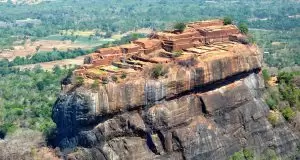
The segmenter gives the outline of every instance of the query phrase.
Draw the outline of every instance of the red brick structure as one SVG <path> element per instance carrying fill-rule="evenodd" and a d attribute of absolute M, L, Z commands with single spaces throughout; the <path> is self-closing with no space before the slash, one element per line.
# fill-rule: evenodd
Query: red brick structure
<path fill-rule="evenodd" d="M 133 43 L 138 45 L 142 47 L 143 48 L 139 50 L 143 51 L 146 54 L 150 53 L 156 50 L 158 50 L 162 48 L 162 43 L 159 39 L 155 39 L 141 38 L 142 39 L 138 39 L 134 41 L 133 42 Z"/>
<path fill-rule="evenodd" d="M 177 51 L 193 47 L 195 47 L 216 42 L 228 41 L 230 35 L 239 33 L 239 31 L 236 26 L 232 25 L 224 25 L 224 21 L 223 20 L 215 19 L 217 20 L 202 21 L 190 23 L 187 24 L 187 27 L 182 33 L 174 31 L 172 32 L 159 32 L 153 37 L 162 41 L 163 45 L 162 45 L 165 50 L 170 52 L 175 51 Z"/>
<path fill-rule="evenodd" d="M 161 40 L 163 44 L 163 48 L 167 51 L 171 52 L 172 51 L 178 51 L 184 49 L 193 47 L 198 46 L 203 44 L 204 38 L 205 37 L 201 36 L 199 32 L 195 30 L 187 30 L 182 33 L 163 32 L 157 33 L 156 37 L 160 40 Z"/>
<path fill-rule="evenodd" d="M 167 63 L 171 61 L 166 57 L 161 57 L 152 59 L 147 58 L 145 59 L 137 55 L 140 53 L 148 54 L 160 49 L 164 49 L 169 52 L 179 51 L 184 50 L 195 47 L 199 47 L 204 45 L 214 43 L 212 42 L 234 41 L 242 43 L 245 38 L 240 33 L 238 29 L 235 25 L 224 25 L 223 20 L 215 19 L 217 20 L 201 21 L 195 22 L 187 24 L 185 30 L 181 32 L 179 31 L 169 31 L 159 32 L 152 35 L 151 38 L 146 38 L 138 39 L 129 44 L 122 45 L 114 47 L 98 49 L 96 52 L 91 54 L 87 56 L 87 61 L 93 66 L 110 65 L 114 62 L 119 62 L 122 58 L 126 63 L 126 58 L 131 58 L 149 62 L 154 63 Z M 84 73 L 87 68 L 81 68 L 75 73 L 79 75 L 85 74 Z"/>
<path fill-rule="evenodd" d="M 120 60 L 120 59 L 122 56 L 122 54 L 114 54 L 110 55 L 98 56 L 100 57 L 92 61 L 92 64 L 96 66 L 103 65 L 109 65 L 114 61 Z"/>
<path fill-rule="evenodd" d="M 233 34 L 237 34 L 239 33 L 239 29 L 234 25 L 223 25 L 221 26 L 213 26 L 202 28 L 197 31 L 199 31 L 201 35 L 205 37 L 205 43 L 207 44 L 211 43 L 216 42 L 228 41 L 229 40 L 229 36 Z"/>
<path fill-rule="evenodd" d="M 102 55 L 114 54 L 118 54 L 121 53 L 121 48 L 119 47 L 110 47 L 108 48 L 102 48 L 97 50 L 96 52 L 101 54 Z"/>
<path fill-rule="evenodd" d="M 136 44 L 124 44 L 126 45 L 122 45 L 120 46 L 122 53 L 127 54 L 135 54 L 139 53 L 139 52 L 141 48 L 141 46 Z"/>
<path fill-rule="evenodd" d="M 197 29 L 195 30 L 200 29 L 205 27 L 216 26 L 220 26 L 224 25 L 224 21 L 219 19 L 214 19 L 216 20 L 199 21 L 190 23 L 187 24 L 187 27 Z"/>
<path fill-rule="evenodd" d="M 108 65 L 112 63 L 113 61 L 118 60 L 119 60 L 122 55 L 121 48 L 119 47 L 112 47 L 108 48 L 105 48 L 99 49 L 95 52 L 97 53 L 93 53 L 89 55 L 88 54 L 89 61 L 90 63 L 96 66 L 101 65 Z"/>

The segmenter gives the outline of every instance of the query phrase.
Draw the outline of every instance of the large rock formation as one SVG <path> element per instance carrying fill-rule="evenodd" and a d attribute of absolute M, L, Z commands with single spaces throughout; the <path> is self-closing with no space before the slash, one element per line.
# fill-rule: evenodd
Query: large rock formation
<path fill-rule="evenodd" d="M 284 122 L 274 128 L 267 120 L 269 109 L 262 99 L 262 92 L 264 88 L 264 83 L 260 76 L 261 54 L 255 49 L 245 46 L 230 53 L 210 54 L 201 58 L 195 66 L 189 67 L 172 66 L 166 76 L 156 80 L 144 76 L 130 81 L 101 85 L 96 89 L 90 89 L 85 86 L 75 88 L 59 97 L 53 109 L 53 118 L 57 125 L 58 132 L 56 144 L 62 148 L 68 149 L 80 146 L 77 152 L 66 154 L 69 159 L 204 159 L 226 159 L 234 153 L 245 147 L 250 148 L 259 153 L 270 147 L 283 156 L 288 156 L 297 149 L 298 135 Z"/>

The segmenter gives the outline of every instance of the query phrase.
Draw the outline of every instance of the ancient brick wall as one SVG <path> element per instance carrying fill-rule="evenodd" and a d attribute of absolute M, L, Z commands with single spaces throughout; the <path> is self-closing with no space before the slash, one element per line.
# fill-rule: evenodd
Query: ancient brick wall
<path fill-rule="evenodd" d="M 133 43 L 138 45 L 141 46 L 141 47 L 140 51 L 144 52 L 146 54 L 150 53 L 154 51 L 162 48 L 162 41 L 157 39 L 139 39 L 133 42 Z"/>
<path fill-rule="evenodd" d="M 141 48 L 141 46 L 134 44 L 127 44 L 125 45 L 121 45 L 120 47 L 122 51 L 122 53 L 129 54 L 134 53 L 138 53 Z"/>
<path fill-rule="evenodd" d="M 215 26 L 221 26 L 225 23 L 224 22 L 223 20 L 216 19 L 218 20 L 201 21 L 197 22 L 190 23 L 186 25 L 191 28 L 198 29 L 206 27 Z"/>
<path fill-rule="evenodd" d="M 121 48 L 119 47 L 110 47 L 108 48 L 102 48 L 97 50 L 96 52 L 101 54 L 102 55 L 116 54 L 120 54 L 121 52 Z"/>
<path fill-rule="evenodd" d="M 99 65 L 110 65 L 113 61 L 120 60 L 120 57 L 123 55 L 121 54 L 107 54 L 109 55 L 104 55 L 97 59 L 94 59 L 92 62 L 92 64 L 96 66 Z"/>

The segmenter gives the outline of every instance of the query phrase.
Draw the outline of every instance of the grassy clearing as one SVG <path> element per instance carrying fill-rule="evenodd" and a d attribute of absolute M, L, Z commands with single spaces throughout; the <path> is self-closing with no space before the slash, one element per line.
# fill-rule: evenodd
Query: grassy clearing
<path fill-rule="evenodd" d="M 77 36 L 75 35 L 87 37 L 91 35 L 95 35 L 96 34 L 96 30 L 79 31 L 69 30 L 62 30 L 58 33 L 65 35 L 73 35 Z"/>

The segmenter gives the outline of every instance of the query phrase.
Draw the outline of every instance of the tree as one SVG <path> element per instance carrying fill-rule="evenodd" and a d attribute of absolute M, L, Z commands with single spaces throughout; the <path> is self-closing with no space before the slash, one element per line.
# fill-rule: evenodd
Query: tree
<path fill-rule="evenodd" d="M 54 71 L 52 72 L 58 75 L 60 75 L 62 71 L 59 65 L 55 65 L 52 70 Z"/>
<path fill-rule="evenodd" d="M 41 65 L 38 64 L 37 66 L 36 64 L 32 70 L 33 71 L 36 73 L 42 73 L 43 71 L 43 67 L 42 69 Z"/>
<path fill-rule="evenodd" d="M 77 38 L 77 34 L 76 36 L 71 36 L 71 42 L 75 42 Z"/>
<path fill-rule="evenodd" d="M 174 25 L 174 29 L 179 30 L 181 32 L 183 32 L 186 27 L 185 23 L 179 22 Z"/>
<path fill-rule="evenodd" d="M 106 35 L 105 33 L 104 38 L 111 38 L 112 34 L 112 32 L 106 32 Z"/>
<path fill-rule="evenodd" d="M 249 32 L 247 24 L 244 23 L 240 23 L 238 27 L 241 32 L 241 33 L 246 34 L 248 34 L 248 30 Z"/>
<path fill-rule="evenodd" d="M 97 30 L 95 33 L 96 38 L 97 37 L 100 37 L 101 35 L 99 31 Z"/>
<path fill-rule="evenodd" d="M 45 83 L 43 81 L 39 81 L 36 85 L 39 91 L 40 91 L 44 90 L 45 86 Z"/>
<path fill-rule="evenodd" d="M 89 40 L 90 42 L 93 38 L 93 35 L 89 35 L 88 41 Z"/>
<path fill-rule="evenodd" d="M 222 20 L 224 20 L 224 25 L 227 25 L 232 24 L 232 18 L 230 17 L 226 17 Z"/>

